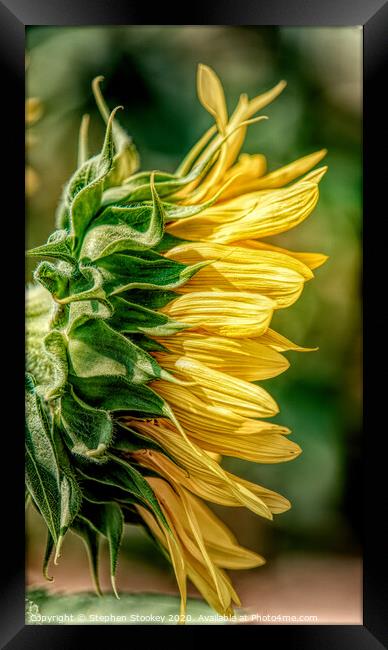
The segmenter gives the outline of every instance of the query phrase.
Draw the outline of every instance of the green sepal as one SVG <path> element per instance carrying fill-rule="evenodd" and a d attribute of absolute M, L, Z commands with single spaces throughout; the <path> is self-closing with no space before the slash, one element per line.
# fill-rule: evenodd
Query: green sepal
<path fill-rule="evenodd" d="M 168 349 L 160 343 L 144 335 L 140 334 L 132 334 L 127 336 L 134 344 L 146 351 L 151 352 L 168 352 Z"/>
<path fill-rule="evenodd" d="M 97 462 L 103 461 L 105 452 L 112 439 L 113 424 L 109 415 L 106 411 L 93 408 L 82 402 L 75 394 L 70 385 L 67 392 L 62 396 L 60 410 L 62 424 L 66 434 L 65 439 L 72 453 L 85 457 L 90 460 Z"/>
<path fill-rule="evenodd" d="M 82 378 L 74 375 L 69 375 L 69 380 L 74 387 L 76 393 L 82 400 L 95 408 L 112 411 L 128 411 L 130 415 L 141 418 L 166 417 L 170 417 L 170 412 L 167 405 L 161 397 L 147 386 L 139 385 L 135 385 L 124 377 L 120 376 L 112 376 L 86 377 Z"/>
<path fill-rule="evenodd" d="M 121 185 L 123 180 L 137 171 L 140 163 L 138 152 L 131 138 L 124 129 L 120 125 L 117 119 L 115 119 L 112 126 L 112 131 L 115 148 L 117 152 L 114 157 L 112 168 L 105 180 L 104 188 Z M 104 78 L 100 76 L 94 79 L 92 86 L 95 99 L 101 115 L 106 123 L 108 123 L 110 111 L 105 101 L 99 84 Z"/>
<path fill-rule="evenodd" d="M 104 191 L 101 203 L 102 207 L 106 207 L 112 205 L 123 205 L 138 201 L 150 201 L 152 197 L 150 184 L 152 175 L 154 177 L 155 188 L 161 198 L 167 194 L 165 184 L 173 182 L 177 179 L 173 174 L 159 171 L 154 172 L 144 171 L 129 176 L 120 186 L 110 188 Z"/>
<path fill-rule="evenodd" d="M 159 253 L 164 253 L 168 251 L 174 247 L 180 245 L 187 243 L 192 243 L 188 240 L 185 240 L 181 238 L 175 236 L 170 233 L 165 231 L 163 236 L 161 240 L 158 245 L 154 247 L 153 251 Z"/>
<path fill-rule="evenodd" d="M 91 524 L 81 516 L 77 516 L 73 522 L 71 530 L 82 539 L 86 548 L 89 561 L 90 569 L 96 593 L 100 596 L 102 595 L 99 579 L 99 535 Z"/>
<path fill-rule="evenodd" d="M 124 180 L 123 184 L 119 187 L 110 189 L 105 192 L 102 200 L 102 205 L 108 205 L 112 203 L 122 203 L 131 201 L 148 200 L 151 198 L 150 188 L 149 186 L 151 177 L 154 176 L 155 188 L 160 197 L 165 197 L 173 195 L 194 181 L 198 180 L 206 174 L 213 162 L 214 157 L 227 139 L 233 134 L 233 130 L 224 137 L 210 145 L 205 156 L 201 162 L 195 164 L 189 172 L 184 176 L 158 171 L 149 172 L 145 171 L 133 175 Z"/>
<path fill-rule="evenodd" d="M 111 502 L 97 505 L 93 503 L 85 501 L 83 507 L 81 515 L 82 520 L 87 522 L 100 534 L 107 539 L 109 547 L 110 563 L 110 572 L 112 587 L 117 599 L 118 597 L 115 583 L 118 555 L 123 533 L 123 515 L 120 507 L 117 503 Z"/>
<path fill-rule="evenodd" d="M 51 259 L 58 259 L 69 263 L 75 265 L 77 262 L 72 253 L 72 240 L 69 236 L 66 230 L 58 230 L 51 234 L 46 244 L 34 248 L 27 251 L 27 256 L 32 257 L 47 257 Z"/>
<path fill-rule="evenodd" d="M 127 140 L 117 147 L 118 150 L 114 157 L 111 171 L 108 175 L 104 184 L 104 190 L 110 187 L 118 186 L 130 175 L 138 171 L 140 164 L 140 158 L 137 149 L 130 136 L 126 136 Z"/>
<path fill-rule="evenodd" d="M 128 463 L 110 454 L 111 460 L 102 466 L 95 466 L 88 468 L 82 468 L 81 474 L 93 481 L 116 488 L 124 492 L 122 502 L 128 501 L 131 503 L 135 502 L 145 507 L 155 514 L 167 529 L 169 528 L 158 501 L 150 485 L 144 478 L 141 473 Z M 129 495 L 125 497 L 125 492 Z"/>
<path fill-rule="evenodd" d="M 36 392 L 32 376 L 26 374 L 26 393 L 25 397 L 26 409 L 26 460 L 25 464 L 26 474 L 26 485 L 56 544 L 60 536 L 61 522 L 61 504 L 60 471 L 50 432 L 50 426 L 39 397 Z"/>
<path fill-rule="evenodd" d="M 77 513 L 81 502 L 81 493 L 75 478 L 69 473 L 62 471 L 61 464 L 62 456 L 55 447 L 55 436 L 35 389 L 34 381 L 30 375 L 26 375 L 26 484 L 37 508 L 44 519 L 56 546 L 56 554 L 53 562 L 57 563 L 63 538 Z"/>
<path fill-rule="evenodd" d="M 86 317 L 80 318 L 72 325 L 68 334 L 68 345 L 69 357 L 74 373 L 81 377 L 91 377 L 103 375 L 112 376 L 122 375 L 127 377 L 133 385 L 142 384 L 156 378 L 163 378 L 167 379 L 171 376 L 160 367 L 155 359 L 123 335 L 116 331 L 100 318 L 90 318 Z"/>
<path fill-rule="evenodd" d="M 89 467 L 84 467 L 80 465 L 78 468 L 78 473 L 82 482 L 84 498 L 95 504 L 102 504 L 108 501 L 115 501 L 121 504 L 126 503 L 138 502 L 134 497 L 130 497 L 128 492 L 119 486 L 94 480 L 84 472 L 89 472 Z"/>
<path fill-rule="evenodd" d="M 164 202 L 163 206 L 165 213 L 165 223 L 175 220 L 188 218 L 196 215 L 211 207 L 218 199 L 221 195 L 224 188 L 222 187 L 207 201 L 203 203 L 191 205 L 182 205 L 175 203 L 170 203 Z"/>
<path fill-rule="evenodd" d="M 187 282 L 195 273 L 208 264 L 208 262 L 201 262 L 188 266 L 174 260 L 170 260 L 156 253 L 153 254 L 152 259 L 146 259 L 137 255 L 119 253 L 97 260 L 96 264 L 104 276 L 104 287 L 108 296 L 118 294 L 135 288 L 152 289 L 171 289 L 176 288 Z"/>
<path fill-rule="evenodd" d="M 43 345 L 46 353 L 49 357 L 53 371 L 53 375 L 50 383 L 50 387 L 45 395 L 45 399 L 48 400 L 54 399 L 60 396 L 63 392 L 67 381 L 68 369 L 67 349 L 65 336 L 57 330 L 52 330 L 47 334 L 43 340 Z"/>
<path fill-rule="evenodd" d="M 110 305 L 103 287 L 103 277 L 98 269 L 92 266 L 88 266 L 80 264 L 76 272 L 70 277 L 68 290 L 66 295 L 57 301 L 62 305 L 83 301 L 100 301 L 106 305 L 110 309 Z"/>
<path fill-rule="evenodd" d="M 111 302 L 114 308 L 113 316 L 109 319 L 109 323 L 118 331 L 125 333 L 142 333 L 151 336 L 170 336 L 189 327 L 185 324 L 174 320 L 167 315 L 150 309 L 128 301 L 120 297 L 112 297 Z"/>
<path fill-rule="evenodd" d="M 111 455 L 114 460 L 118 463 L 122 470 L 126 471 L 133 483 L 137 488 L 146 507 L 156 515 L 159 520 L 169 532 L 170 528 L 162 511 L 160 505 L 152 488 L 140 472 L 123 460 Z"/>
<path fill-rule="evenodd" d="M 62 305 L 56 302 L 52 305 L 51 317 L 49 323 L 49 327 L 53 329 L 60 330 L 65 329 L 68 323 L 70 314 L 70 305 Z"/>
<path fill-rule="evenodd" d="M 62 270 L 52 263 L 47 261 L 41 261 L 34 272 L 34 279 L 46 289 L 49 291 L 55 300 L 60 300 L 68 295 L 70 277 L 65 270 Z"/>
<path fill-rule="evenodd" d="M 137 303 L 152 310 L 157 309 L 161 309 L 174 299 L 179 297 L 175 291 L 152 289 L 148 290 L 142 289 L 132 289 L 120 294 L 120 297 L 131 303 Z"/>
<path fill-rule="evenodd" d="M 61 500 L 60 539 L 63 539 L 79 510 L 82 500 L 82 495 L 81 490 L 76 480 L 72 474 L 63 471 L 61 478 L 61 482 L 60 486 L 61 492 Z M 60 543 L 58 543 L 56 551 L 56 559 L 59 555 Z"/>
<path fill-rule="evenodd" d="M 99 209 L 103 191 L 104 182 L 112 167 L 113 162 L 114 148 L 112 134 L 112 124 L 114 115 L 118 109 L 116 108 L 111 114 L 107 126 L 103 146 L 100 154 L 91 158 L 84 163 L 76 171 L 70 180 L 66 188 L 63 205 L 59 218 L 60 225 L 68 225 L 76 248 L 91 220 Z"/>
<path fill-rule="evenodd" d="M 67 327 L 67 332 L 70 332 L 74 326 L 91 319 L 98 319 L 107 320 L 113 313 L 113 309 L 109 301 L 93 300 L 87 300 L 83 301 L 76 301 L 65 306 L 69 309 L 69 313 Z"/>
<path fill-rule="evenodd" d="M 163 236 L 165 217 L 163 206 L 155 190 L 152 178 L 151 179 L 152 203 L 143 203 L 126 207 L 112 206 L 105 209 L 99 217 L 95 220 L 85 236 L 79 258 L 93 261 L 124 250 L 144 250 L 152 248 L 158 244 Z"/>

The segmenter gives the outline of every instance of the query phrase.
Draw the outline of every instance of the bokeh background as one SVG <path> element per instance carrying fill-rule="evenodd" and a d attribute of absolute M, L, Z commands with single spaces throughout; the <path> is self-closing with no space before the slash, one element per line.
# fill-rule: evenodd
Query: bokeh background
<path fill-rule="evenodd" d="M 258 570 L 240 573 L 235 576 L 245 607 L 272 615 L 317 615 L 320 622 L 361 623 L 360 499 L 361 353 L 360 283 L 361 217 L 361 114 L 362 28 L 305 28 L 189 26 L 130 26 L 126 27 L 30 27 L 27 32 L 27 96 L 40 98 L 44 113 L 29 130 L 28 162 L 34 171 L 34 188 L 27 202 L 27 242 L 29 247 L 43 243 L 54 227 L 54 211 L 64 183 L 75 168 L 78 130 L 82 113 L 91 114 L 90 140 L 97 153 L 103 136 L 103 124 L 94 105 L 90 82 L 97 74 L 105 75 L 104 92 L 110 106 L 125 105 L 119 119 L 132 135 L 140 153 L 143 168 L 160 168 L 171 171 L 212 121 L 197 99 L 195 86 L 196 66 L 200 62 L 213 66 L 223 82 L 230 111 L 243 91 L 251 97 L 286 79 L 289 85 L 279 98 L 264 111 L 271 119 L 249 128 L 244 151 L 265 153 L 270 170 L 325 146 L 329 171 L 321 183 L 321 199 L 312 216 L 296 229 L 270 240 L 289 249 L 323 252 L 330 257 L 295 305 L 276 314 L 273 324 L 281 333 L 305 346 L 319 346 L 318 353 L 287 353 L 292 368 L 278 377 L 263 383 L 282 407 L 278 420 L 293 429 L 293 438 L 304 450 L 295 462 L 276 465 L 258 465 L 228 458 L 223 463 L 235 472 L 285 494 L 293 503 L 292 510 L 267 523 L 244 509 L 215 508 L 245 544 L 266 556 L 268 565 Z M 117 581 L 121 589 L 133 591 L 155 590 L 177 593 L 170 567 L 142 532 L 129 526 L 125 537 Z M 49 588 L 73 591 L 91 588 L 85 552 L 79 539 L 70 535 L 66 538 L 60 566 L 55 568 L 55 583 Z M 47 586 L 40 573 L 45 538 L 41 521 L 30 511 L 27 530 L 28 583 Z M 27 266 L 27 280 L 31 280 L 31 267 Z M 108 575 L 102 580 L 108 590 Z"/>

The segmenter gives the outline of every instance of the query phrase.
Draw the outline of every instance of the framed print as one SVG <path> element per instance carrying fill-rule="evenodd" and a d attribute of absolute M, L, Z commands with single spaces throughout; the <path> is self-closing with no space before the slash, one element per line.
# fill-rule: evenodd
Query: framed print
<path fill-rule="evenodd" d="M 0 3 L 3 63 L 3 151 L 7 174 L 4 189 L 4 282 L 5 400 L 3 496 L 4 577 L 0 626 L 2 648 L 78 648 L 95 636 L 100 644 L 112 643 L 112 634 L 152 633 L 185 637 L 189 628 L 258 635 L 254 642 L 286 642 L 290 648 L 388 648 L 384 467 L 386 438 L 383 426 L 382 334 L 383 295 L 370 291 L 384 286 L 383 245 L 386 121 L 382 98 L 387 60 L 388 6 L 381 1 L 366 3 L 215 3 L 203 11 L 146 16 L 137 3 L 25 3 L 7 0 Z M 24 200 L 26 258 L 19 240 Z M 18 380 L 25 368 L 24 399 Z M 25 419 L 24 455 L 19 431 Z"/>

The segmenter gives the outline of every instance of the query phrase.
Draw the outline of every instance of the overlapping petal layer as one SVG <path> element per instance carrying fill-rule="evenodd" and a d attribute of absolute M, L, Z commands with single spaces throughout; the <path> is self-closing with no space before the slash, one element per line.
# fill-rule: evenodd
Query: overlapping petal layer
<path fill-rule="evenodd" d="M 287 307 L 297 300 L 303 289 L 304 282 L 312 278 L 313 274 L 309 267 L 294 257 L 283 253 L 265 250 L 257 250 L 241 247 L 207 243 L 200 242 L 180 245 L 169 251 L 167 256 L 178 261 L 188 264 L 193 264 L 205 260 L 214 260 L 211 264 L 199 270 L 190 281 L 177 290 L 181 293 L 205 290 L 211 286 L 213 291 L 222 290 L 238 290 L 244 292 L 251 291 L 268 297 L 275 301 L 277 307 Z"/>
<path fill-rule="evenodd" d="M 269 330 L 261 337 L 256 339 L 223 337 L 209 334 L 202 332 L 189 330 L 171 337 L 167 337 L 158 340 L 171 352 L 179 356 L 186 355 L 204 363 L 210 368 L 221 371 L 235 377 L 251 382 L 271 378 L 285 371 L 289 366 L 288 360 L 269 345 L 259 342 L 268 334 Z M 167 356 L 162 353 L 156 355 L 160 360 L 162 366 Z"/>
<path fill-rule="evenodd" d="M 313 278 L 312 270 L 322 265 L 328 258 L 322 254 L 290 251 L 258 239 L 279 234 L 302 223 L 314 209 L 319 197 L 318 184 L 328 168 L 312 169 L 327 154 L 324 149 L 303 157 L 277 170 L 268 172 L 265 157 L 261 154 L 238 156 L 244 139 L 247 121 L 284 89 L 283 82 L 267 93 L 250 101 L 242 94 L 235 112 L 229 120 L 221 82 L 208 66 L 200 66 L 198 73 L 198 94 L 202 104 L 214 118 L 216 130 L 210 129 L 188 155 L 180 169 L 181 174 L 188 173 L 191 167 L 204 161 L 215 141 L 220 144 L 209 172 L 179 191 L 174 198 L 183 205 L 194 206 L 216 197 L 198 213 L 168 223 L 165 231 L 179 241 L 164 252 L 166 258 L 188 265 L 209 262 L 176 290 L 177 296 L 160 309 L 171 318 L 187 325 L 188 329 L 171 336 L 158 338 L 164 349 L 153 353 L 159 364 L 182 383 L 178 386 L 163 380 L 153 381 L 152 388 L 170 404 L 179 425 L 166 421 L 130 422 L 132 426 L 168 450 L 168 457 L 156 451 L 136 452 L 137 462 L 163 477 L 164 482 L 151 478 L 175 535 L 175 548 L 150 514 L 145 515 L 150 528 L 171 554 L 183 598 L 185 594 L 185 580 L 188 575 L 217 611 L 229 613 L 234 596 L 230 583 L 216 567 L 237 568 L 253 566 L 256 559 L 232 544 L 229 531 L 223 536 L 217 526 L 211 527 L 211 516 L 192 495 L 223 505 L 244 505 L 265 518 L 289 508 L 289 502 L 276 493 L 234 476 L 222 469 L 218 460 L 225 455 L 263 463 L 284 462 L 297 457 L 302 450 L 287 438 L 288 428 L 261 420 L 277 414 L 278 406 L 265 390 L 253 382 L 275 376 L 287 369 L 289 363 L 281 353 L 288 350 L 309 351 L 269 328 L 274 310 L 291 306 L 300 296 L 307 281 Z"/>

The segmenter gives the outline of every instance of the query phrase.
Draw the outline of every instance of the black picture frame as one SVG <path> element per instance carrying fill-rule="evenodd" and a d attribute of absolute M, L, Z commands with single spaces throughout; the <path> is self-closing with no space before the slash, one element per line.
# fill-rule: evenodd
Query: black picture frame
<path fill-rule="evenodd" d="M 383 327 L 384 285 L 385 238 L 380 234 L 386 211 L 385 188 L 387 181 L 387 164 L 384 159 L 387 142 L 387 115 L 382 97 L 387 73 L 388 45 L 388 2 L 381 0 L 228 0 L 192 4 L 180 9 L 176 5 L 153 7 L 129 0 L 0 0 L 0 60 L 4 68 L 0 81 L 2 92 L 2 156 L 4 164 L 0 198 L 4 215 L 11 215 L 4 232 L 3 248 L 9 240 L 12 257 L 3 271 L 4 288 L 12 282 L 12 296 L 7 294 L 1 318 L 7 348 L 17 351 L 7 365 L 6 381 L 7 397 L 3 410 L 9 413 L 8 423 L 2 415 L 3 430 L 2 483 L 2 535 L 5 546 L 0 562 L 0 570 L 5 573 L 1 582 L 0 645 L 11 650 L 22 648 L 79 648 L 97 642 L 97 646 L 107 646 L 118 633 L 129 643 L 131 637 L 127 629 L 110 626 L 26 626 L 24 619 L 24 528 L 22 438 L 20 434 L 24 413 L 21 382 L 23 364 L 24 272 L 23 249 L 17 242 L 22 228 L 21 216 L 24 210 L 24 61 L 25 27 L 29 25 L 208 24 L 314 26 L 363 26 L 364 64 L 363 142 L 364 280 L 364 344 L 365 404 L 363 458 L 364 499 L 359 511 L 364 520 L 363 556 L 364 560 L 364 604 L 363 625 L 347 625 L 241 626 L 230 626 L 222 630 L 233 637 L 253 633 L 255 643 L 287 644 L 287 649 L 330 650 L 377 650 L 388 646 L 388 579 L 387 540 L 384 524 L 387 498 L 385 488 L 387 435 L 384 429 L 384 374 L 372 383 L 372 378 L 382 367 L 383 337 L 378 335 L 378 327 Z M 194 634 L 193 641 L 204 627 L 177 626 L 167 632 L 179 638 Z M 166 628 L 153 628 L 161 642 L 167 636 Z M 148 643 L 152 629 L 143 627 L 144 639 Z M 377 299 L 372 297 L 372 286 L 378 288 Z M 373 426 L 373 413 L 380 417 Z M 14 336 L 13 347 L 7 342 Z"/>

